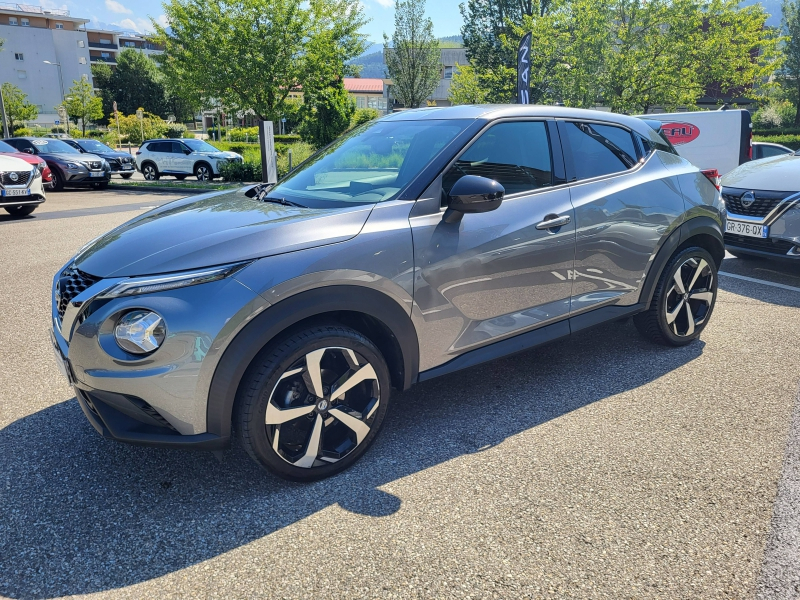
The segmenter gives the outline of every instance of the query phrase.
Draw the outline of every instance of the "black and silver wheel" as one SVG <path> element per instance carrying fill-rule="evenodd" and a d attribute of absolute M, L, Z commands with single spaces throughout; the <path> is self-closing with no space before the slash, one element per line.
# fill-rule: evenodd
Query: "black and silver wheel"
<path fill-rule="evenodd" d="M 22 205 L 18 206 L 8 206 L 4 207 L 6 212 L 10 214 L 11 216 L 19 218 L 22 217 L 27 216 L 33 213 L 37 206 L 38 205 Z"/>
<path fill-rule="evenodd" d="M 141 171 L 145 179 L 149 181 L 154 181 L 159 179 L 160 175 L 157 168 L 154 164 L 150 163 L 146 163 L 141 167 Z"/>
<path fill-rule="evenodd" d="M 53 191 L 63 191 L 65 184 L 65 180 L 63 175 L 59 172 L 57 168 L 52 168 L 52 187 Z"/>
<path fill-rule="evenodd" d="M 195 166 L 194 173 L 198 181 L 210 181 L 213 177 L 213 173 L 210 166 L 206 163 L 199 163 Z"/>
<path fill-rule="evenodd" d="M 342 326 L 330 325 L 314 327 L 291 336 L 255 359 L 238 408 L 238 427 L 244 447 L 254 459 L 276 475 L 290 480 L 309 481 L 327 477 L 346 469 L 365 452 L 377 434 L 388 408 L 390 385 L 388 368 L 378 349 L 360 333 Z"/>
<path fill-rule="evenodd" d="M 658 283 L 649 310 L 634 316 L 634 322 L 641 333 L 655 342 L 668 345 L 677 346 L 688 344 L 699 336 L 709 320 L 714 307 L 717 291 L 717 265 L 709 253 L 703 248 L 693 247 L 683 250 L 673 257 L 664 270 Z"/>

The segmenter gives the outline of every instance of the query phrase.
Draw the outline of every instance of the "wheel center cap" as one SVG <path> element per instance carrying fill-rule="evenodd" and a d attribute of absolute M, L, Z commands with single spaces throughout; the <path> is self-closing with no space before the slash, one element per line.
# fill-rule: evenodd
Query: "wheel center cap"
<path fill-rule="evenodd" d="M 686 301 L 688 301 L 689 297 L 689 292 L 687 292 L 683 294 L 683 299 Z"/>
<path fill-rule="evenodd" d="M 319 401 L 317 405 L 317 409 L 320 411 L 324 411 L 328 408 L 329 404 L 327 400 L 323 399 Z"/>

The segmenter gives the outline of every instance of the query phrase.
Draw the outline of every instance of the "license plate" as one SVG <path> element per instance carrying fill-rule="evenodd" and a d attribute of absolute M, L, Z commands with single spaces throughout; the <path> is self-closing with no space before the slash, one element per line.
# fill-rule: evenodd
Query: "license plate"
<path fill-rule="evenodd" d="M 121 169 L 121 170 L 128 171 L 133 171 L 133 166 L 127 165 L 123 165 Z"/>
<path fill-rule="evenodd" d="M 31 193 L 30 189 L 3 189 L 2 192 L 2 196 L 6 197 L 29 196 Z"/>
<path fill-rule="evenodd" d="M 90 172 L 90 177 L 104 177 L 105 173 L 103 172 Z"/>
<path fill-rule="evenodd" d="M 747 237 L 751 237 L 764 239 L 769 237 L 768 233 L 769 227 L 764 225 L 740 221 L 732 220 L 728 219 L 726 226 L 726 232 Z"/>

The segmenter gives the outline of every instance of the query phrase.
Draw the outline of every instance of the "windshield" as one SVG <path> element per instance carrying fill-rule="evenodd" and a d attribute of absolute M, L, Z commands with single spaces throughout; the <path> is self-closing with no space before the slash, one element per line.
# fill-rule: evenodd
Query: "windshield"
<path fill-rule="evenodd" d="M 201 140 L 186 139 L 182 140 L 182 142 L 186 145 L 192 150 L 198 152 L 220 152 L 220 150 L 205 142 Z"/>
<path fill-rule="evenodd" d="M 61 153 L 80 154 L 79 150 L 60 140 L 40 138 L 36 139 L 30 141 L 36 148 L 39 153 Z"/>
<path fill-rule="evenodd" d="M 17 153 L 20 151 L 15 148 L 9 144 L 5 143 L 7 142 L 0 141 L 0 153 Z"/>
<path fill-rule="evenodd" d="M 269 197 L 279 197 L 308 206 L 310 200 L 355 203 L 373 203 L 391 200 L 427 166 L 433 158 L 469 124 L 469 120 L 425 120 L 421 121 L 376 121 L 360 127 L 311 158 L 294 173 L 269 192 Z"/>
<path fill-rule="evenodd" d="M 86 152 L 98 152 L 102 153 L 109 152 L 115 152 L 110 147 L 102 143 L 95 140 L 76 140 L 77 144 Z"/>

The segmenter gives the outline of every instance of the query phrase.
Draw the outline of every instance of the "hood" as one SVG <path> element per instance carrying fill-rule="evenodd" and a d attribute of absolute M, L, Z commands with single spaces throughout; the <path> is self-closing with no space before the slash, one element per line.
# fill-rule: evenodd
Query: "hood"
<path fill-rule="evenodd" d="M 31 165 L 36 164 L 29 161 L 23 157 L 27 155 L 19 156 L 15 154 L 7 153 L 2 153 L 0 156 L 0 171 L 31 171 Z"/>
<path fill-rule="evenodd" d="M 135 158 L 127 153 L 123 152 L 115 151 L 111 152 L 94 153 L 94 155 L 107 159 L 110 158 L 115 159 L 119 159 L 130 158 L 132 162 Z"/>
<path fill-rule="evenodd" d="M 787 154 L 748 162 L 741 165 L 722 177 L 722 185 L 726 187 L 743 188 L 754 190 L 775 191 L 800 191 L 800 157 L 793 154 Z"/>
<path fill-rule="evenodd" d="M 244 196 L 244 188 L 238 191 L 215 193 L 176 201 L 139 216 L 93 241 L 75 257 L 76 266 L 82 271 L 98 277 L 114 277 L 156 274 L 194 269 L 258 258 L 345 241 L 359 234 L 374 205 L 358 205 L 346 208 L 324 209 L 301 208 L 257 201 Z"/>
<path fill-rule="evenodd" d="M 219 150 L 220 151 L 207 151 L 197 152 L 200 154 L 208 156 L 216 155 L 220 155 L 226 158 L 238 158 L 242 156 L 237 153 L 229 151 L 223 151 Z"/>
<path fill-rule="evenodd" d="M 95 154 L 81 153 L 42 153 L 37 156 L 43 157 L 42 158 L 55 160 L 63 162 L 71 162 L 102 161 L 103 159 Z"/>

